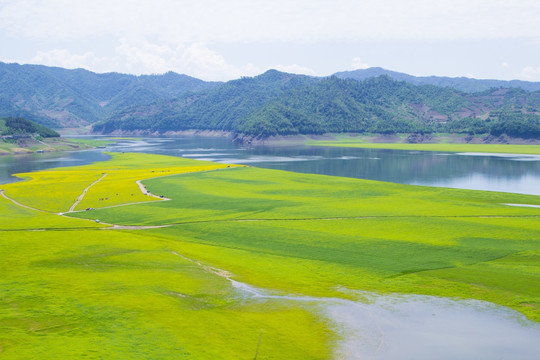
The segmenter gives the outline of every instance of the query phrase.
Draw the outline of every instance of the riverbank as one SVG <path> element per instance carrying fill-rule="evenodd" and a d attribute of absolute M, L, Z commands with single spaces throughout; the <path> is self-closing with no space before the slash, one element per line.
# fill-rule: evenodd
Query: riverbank
<path fill-rule="evenodd" d="M 318 137 L 312 137 L 303 141 L 304 145 L 319 146 L 352 147 L 359 148 L 385 149 L 419 151 L 428 151 L 486 153 L 498 153 L 525 154 L 540 155 L 540 140 L 536 139 L 530 139 L 512 138 L 504 136 L 499 137 L 485 136 L 483 137 L 479 136 L 475 137 L 450 135 L 446 134 L 438 135 L 413 135 L 409 134 L 393 135 L 376 135 L 372 136 L 364 135 L 348 135 L 341 134 Z"/>
<path fill-rule="evenodd" d="M 90 149 L 95 147 L 102 146 L 109 144 L 112 141 L 104 140 L 78 139 L 64 138 L 48 138 L 38 139 L 31 137 L 27 137 L 13 142 L 9 142 L 4 139 L 0 140 L 0 155 L 19 155 L 35 153 L 39 153 L 65 151 L 72 151 Z"/>
<path fill-rule="evenodd" d="M 305 134 L 262 137 L 258 136 L 238 134 L 230 131 L 188 129 L 190 130 L 170 131 L 163 133 L 147 131 L 148 130 L 126 131 L 117 130 L 108 134 L 95 134 L 98 135 L 132 137 L 180 137 L 184 136 L 229 138 L 233 142 L 246 146 L 269 145 L 273 146 L 286 145 L 314 145 L 335 146 L 385 148 L 412 150 L 441 151 L 461 151 L 457 145 L 507 145 L 540 146 L 540 139 L 529 139 L 510 137 L 505 135 L 497 136 L 484 134 L 480 135 L 446 134 L 368 134 L 346 133 L 331 133 L 316 135 Z M 508 148 L 500 148 L 506 151 L 497 151 L 496 146 L 486 147 L 486 152 L 507 152 Z M 435 145 L 451 145 L 447 148 L 457 150 L 438 150 Z M 535 150 L 530 154 L 538 154 Z"/>

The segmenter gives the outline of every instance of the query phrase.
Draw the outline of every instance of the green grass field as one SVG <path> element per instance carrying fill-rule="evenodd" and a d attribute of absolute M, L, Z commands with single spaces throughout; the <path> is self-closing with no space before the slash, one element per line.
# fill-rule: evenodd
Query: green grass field
<path fill-rule="evenodd" d="M 49 152 L 64 151 L 69 151 L 86 149 L 103 144 L 98 142 L 86 141 L 83 140 L 79 141 L 71 139 L 59 138 L 44 138 L 38 141 L 34 139 L 29 138 L 24 140 L 24 144 L 19 144 L 16 142 L 9 142 L 6 140 L 0 139 L 0 155 L 24 154 L 39 151 Z"/>
<path fill-rule="evenodd" d="M 529 154 L 540 155 L 540 145 L 495 144 L 478 144 L 456 143 L 443 142 L 437 143 L 388 143 L 372 142 L 371 139 L 364 136 L 353 137 L 340 135 L 342 136 L 337 136 L 335 140 L 309 140 L 305 141 L 305 145 L 318 146 L 349 147 L 362 148 L 385 149 L 401 150 L 420 151 L 464 152 L 483 153 L 499 153 L 522 154 Z"/>
<path fill-rule="evenodd" d="M 540 322 L 540 208 L 507 206 L 503 203 L 540 205 L 538 196 L 424 187 L 243 167 L 236 167 L 165 156 L 137 154 L 113 154 L 113 160 L 81 167 L 24 174 L 29 180 L 2 186 L 9 198 L 45 211 L 29 210 L 0 196 L 0 256 L 0 356 L 8 359 L 47 358 L 128 359 L 253 359 L 261 336 L 257 359 L 332 359 L 339 336 L 314 306 L 273 299 L 250 299 L 239 296 L 228 280 L 218 275 L 225 270 L 235 280 L 284 294 L 355 298 L 347 289 L 387 293 L 411 293 L 485 300 L 515 309 Z M 81 191 L 105 173 L 110 174 L 89 189 L 79 208 L 92 207 L 96 210 L 69 213 L 69 217 L 47 213 L 67 210 Z M 150 192 L 172 199 L 165 202 L 142 194 L 134 181 L 141 179 Z M 129 194 L 116 198 L 113 208 L 98 199 L 112 192 Z M 93 220 L 134 227 L 123 231 L 97 223 Z M 160 228 L 136 229 L 140 225 L 165 226 Z"/>

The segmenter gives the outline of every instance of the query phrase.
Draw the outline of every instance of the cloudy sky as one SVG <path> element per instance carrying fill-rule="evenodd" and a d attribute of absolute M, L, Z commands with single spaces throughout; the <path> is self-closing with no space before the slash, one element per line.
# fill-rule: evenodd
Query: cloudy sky
<path fill-rule="evenodd" d="M 226 80 L 259 74 L 270 68 L 290 72 L 324 76 L 340 71 L 378 66 L 415 75 L 432 75 L 540 81 L 540 0 L 219 0 L 0 0 L 0 61 L 89 69 L 96 72 L 117 72 L 139 74 L 156 74 L 172 71 L 183 73 L 206 80 Z"/>

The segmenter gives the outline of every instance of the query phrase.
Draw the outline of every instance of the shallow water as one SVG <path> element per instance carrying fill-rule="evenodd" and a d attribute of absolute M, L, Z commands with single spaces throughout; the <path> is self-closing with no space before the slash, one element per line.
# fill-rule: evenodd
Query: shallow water
<path fill-rule="evenodd" d="M 307 306 L 319 313 L 333 323 L 336 331 L 342 338 L 335 349 L 335 358 L 342 359 L 406 360 L 421 359 L 515 359 L 530 360 L 537 359 L 540 352 L 540 325 L 533 323 L 520 314 L 512 310 L 485 302 L 472 300 L 462 301 L 419 295 L 380 295 L 364 292 L 356 292 L 361 301 L 354 301 L 332 298 L 279 295 L 230 279 L 232 285 L 244 299 L 290 302 L 302 306 Z"/>

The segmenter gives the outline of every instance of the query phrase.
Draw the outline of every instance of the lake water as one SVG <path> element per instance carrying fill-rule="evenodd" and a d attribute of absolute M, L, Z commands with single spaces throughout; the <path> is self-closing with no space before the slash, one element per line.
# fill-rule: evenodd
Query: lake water
<path fill-rule="evenodd" d="M 379 295 L 367 292 L 353 292 L 364 301 L 355 301 L 332 298 L 280 295 L 271 293 L 246 284 L 229 279 L 240 295 L 249 301 L 288 302 L 292 305 L 310 308 L 335 324 L 335 330 L 341 338 L 335 351 L 335 358 L 353 360 L 409 360 L 426 359 L 449 360 L 480 360 L 505 359 L 536 360 L 540 351 L 540 325 L 530 322 L 517 312 L 485 302 L 476 300 L 458 301 L 430 296 L 412 295 Z"/>
<path fill-rule="evenodd" d="M 112 151 L 131 151 L 163 154 L 224 163 L 233 163 L 307 173 L 322 174 L 421 185 L 509 192 L 540 195 L 540 156 L 528 155 L 453 153 L 346 148 L 295 146 L 263 146 L 246 148 L 235 145 L 226 138 L 213 138 L 183 137 L 181 138 L 151 138 L 136 140 L 121 140 L 105 150 Z M 37 154 L 22 156 L 8 156 L 0 157 L 0 183 L 15 181 L 11 174 L 19 172 L 33 171 L 53 167 L 78 165 L 109 158 L 102 151 L 93 150 L 60 154 Z"/>
<path fill-rule="evenodd" d="M 105 149 L 74 152 L 0 157 L 0 183 L 18 181 L 11 174 L 64 166 L 75 166 L 108 159 L 104 151 L 156 153 L 224 163 L 233 163 L 284 170 L 423 185 L 510 192 L 540 195 L 540 156 L 498 154 L 471 154 L 321 147 L 288 146 L 244 148 L 235 145 L 225 138 L 154 138 L 134 140 L 121 140 Z M 357 302 L 334 299 L 309 298 L 269 294 L 244 284 L 233 282 L 240 292 L 254 301 L 285 301 L 315 307 L 320 314 L 336 324 L 336 331 L 343 336 L 336 351 L 336 359 L 536 359 L 540 353 L 540 325 L 531 322 L 515 311 L 478 301 L 458 301 L 422 296 L 386 296 L 366 295 L 367 302 Z"/>

